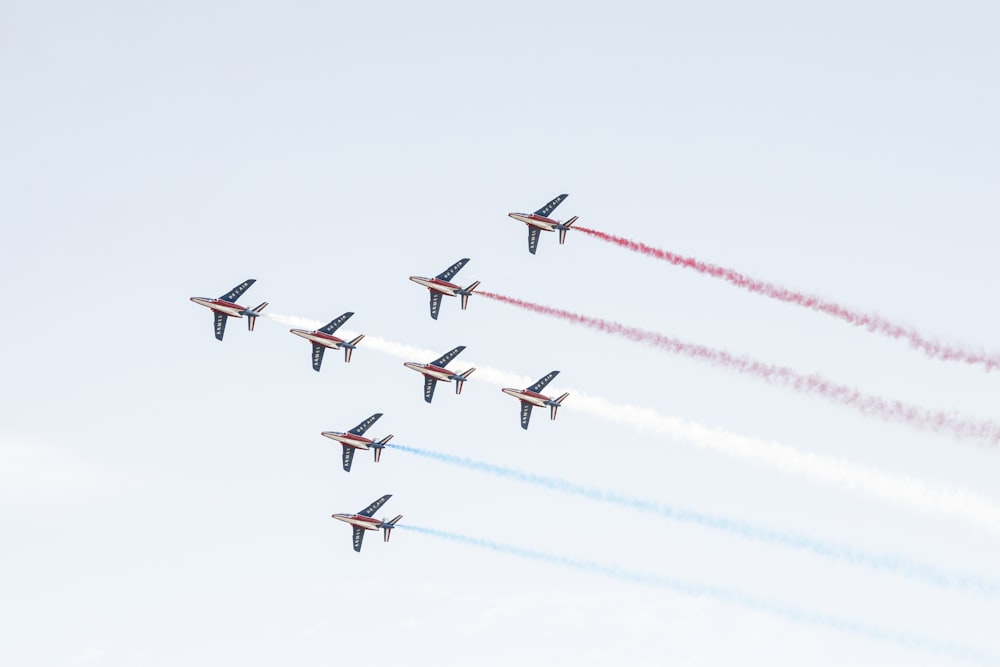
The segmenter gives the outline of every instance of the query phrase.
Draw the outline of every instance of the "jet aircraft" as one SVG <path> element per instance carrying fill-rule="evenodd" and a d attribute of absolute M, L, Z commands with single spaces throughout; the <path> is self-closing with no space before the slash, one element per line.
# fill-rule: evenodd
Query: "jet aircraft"
<path fill-rule="evenodd" d="M 550 406 L 551 420 L 555 420 L 559 405 L 568 397 L 569 393 L 564 393 L 556 399 L 538 393 L 558 375 L 560 371 L 552 371 L 526 389 L 521 390 L 510 388 L 503 388 L 502 392 L 519 399 L 521 403 L 521 427 L 526 430 L 530 419 L 532 408 L 536 406 L 541 407 Z"/>
<path fill-rule="evenodd" d="M 371 503 L 368 507 L 355 514 L 344 513 L 330 515 L 334 518 L 352 525 L 353 531 L 353 547 L 356 552 L 360 552 L 365 530 L 384 530 L 384 542 L 389 542 L 390 533 L 402 516 L 398 515 L 390 521 L 374 519 L 372 515 L 391 498 L 391 494 L 387 494 Z"/>
<path fill-rule="evenodd" d="M 541 231 L 559 231 L 559 243 L 564 244 L 566 233 L 577 220 L 579 216 L 574 216 L 564 223 L 549 217 L 550 215 L 568 195 L 561 194 L 533 213 L 524 213 L 512 212 L 508 214 L 511 218 L 524 222 L 528 227 L 528 249 L 531 254 L 535 254 Z"/>
<path fill-rule="evenodd" d="M 214 319 L 214 329 L 216 339 L 222 342 L 228 317 L 241 318 L 245 315 L 248 319 L 248 330 L 253 331 L 256 318 L 260 316 L 262 310 L 269 304 L 265 301 L 251 310 L 237 304 L 236 300 L 254 283 L 256 279 L 248 279 L 217 299 L 197 297 L 191 297 L 190 300 L 213 311 Z"/>
<path fill-rule="evenodd" d="M 468 298 L 480 283 L 480 281 L 475 281 L 464 289 L 456 284 L 449 282 L 470 259 L 464 257 L 434 278 L 427 278 L 419 276 L 410 276 L 410 280 L 420 285 L 427 287 L 430 293 L 430 314 L 433 319 L 437 320 L 443 296 L 461 296 L 461 307 L 464 311 L 467 307 Z"/>
<path fill-rule="evenodd" d="M 471 368 L 463 373 L 455 374 L 445 368 L 448 363 L 464 350 L 466 346 L 458 346 L 430 363 L 426 364 L 405 361 L 403 365 L 424 375 L 424 401 L 431 403 L 437 381 L 456 381 L 456 394 L 460 394 L 464 382 L 476 368 Z"/>
<path fill-rule="evenodd" d="M 333 335 L 338 328 L 344 324 L 354 313 L 346 312 L 320 329 L 312 331 L 291 328 L 290 332 L 312 342 L 312 361 L 315 372 L 320 370 L 326 348 L 335 349 L 343 349 L 345 354 L 345 363 L 350 362 L 353 350 L 365 335 L 359 335 L 349 342 Z"/>
<path fill-rule="evenodd" d="M 373 450 L 375 463 L 379 462 L 382 450 L 393 436 L 391 434 L 377 441 L 364 437 L 363 434 L 381 417 L 383 413 L 376 413 L 371 416 L 346 433 L 331 431 L 322 432 L 321 435 L 336 441 L 343 446 L 343 469 L 348 472 L 350 471 L 355 450 Z"/>

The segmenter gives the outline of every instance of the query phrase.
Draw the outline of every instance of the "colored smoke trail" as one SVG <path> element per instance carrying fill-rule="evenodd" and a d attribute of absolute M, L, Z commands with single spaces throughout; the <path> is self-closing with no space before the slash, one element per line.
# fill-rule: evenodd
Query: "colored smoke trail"
<path fill-rule="evenodd" d="M 681 442 L 768 468 L 792 477 L 800 477 L 852 494 L 861 494 L 930 515 L 954 517 L 979 527 L 1000 531 L 1000 508 L 992 499 L 968 490 L 907 475 L 879 470 L 856 462 L 799 450 L 789 445 L 733 433 L 640 406 L 617 403 L 570 388 L 571 397 L 565 409 L 578 410 L 623 427 L 669 439 L 672 443 Z M 430 360 L 440 355 L 441 351 L 425 350 L 368 334 L 359 348 L 378 351 L 402 360 Z M 477 370 L 469 382 L 522 387 L 527 386 L 533 379 L 469 361 Z M 326 323 L 295 316 L 272 314 L 264 315 L 279 323 L 314 330 Z"/>
<path fill-rule="evenodd" d="M 880 627 L 831 614 L 807 610 L 776 600 L 756 597 L 747 593 L 703 583 L 684 581 L 665 576 L 625 569 L 617 566 L 562 556 L 422 526 L 399 524 L 397 528 L 424 535 L 535 561 L 605 576 L 617 580 L 661 588 L 698 598 L 708 598 L 755 611 L 767 613 L 800 623 L 816 626 L 907 648 L 937 653 L 972 662 L 991 665 L 1000 664 L 997 657 L 983 650 L 900 631 Z"/>
<path fill-rule="evenodd" d="M 470 470 L 474 470 L 533 485 L 557 492 L 652 514 L 668 519 L 689 523 L 737 535 L 744 538 L 808 552 L 837 561 L 890 572 L 926 583 L 947 588 L 972 590 L 984 595 L 996 595 L 1000 590 L 998 584 L 985 580 L 982 576 L 947 572 L 933 566 L 890 555 L 871 554 L 848 546 L 825 542 L 805 536 L 787 533 L 748 523 L 626 495 L 615 491 L 591 487 L 555 477 L 536 474 L 473 459 L 402 445 L 389 443 L 387 447 Z"/>
<path fill-rule="evenodd" d="M 857 311 L 817 296 L 794 291 L 765 281 L 749 277 L 737 271 L 646 245 L 642 243 L 589 228 L 577 226 L 574 229 L 618 246 L 714 277 L 722 279 L 738 287 L 781 301 L 826 314 L 858 327 L 893 338 L 905 340 L 914 348 L 932 358 L 981 366 L 988 371 L 1000 369 L 1000 354 L 969 350 L 953 344 L 944 344 L 928 338 L 911 327 L 893 323 L 877 315 Z"/>
<path fill-rule="evenodd" d="M 865 414 L 935 432 L 945 432 L 958 437 L 979 439 L 994 445 L 1000 443 L 1000 424 L 987 420 L 978 420 L 947 412 L 928 409 L 896 400 L 863 393 L 855 388 L 835 383 L 817 374 L 803 375 L 787 367 L 767 364 L 745 356 L 737 356 L 725 351 L 687 342 L 661 334 L 610 321 L 481 290 L 479 295 L 541 314 L 550 316 L 648 345 L 664 351 L 704 361 L 759 378 L 773 384 L 788 387 L 802 393 L 821 396 L 832 402 L 853 408 Z"/>

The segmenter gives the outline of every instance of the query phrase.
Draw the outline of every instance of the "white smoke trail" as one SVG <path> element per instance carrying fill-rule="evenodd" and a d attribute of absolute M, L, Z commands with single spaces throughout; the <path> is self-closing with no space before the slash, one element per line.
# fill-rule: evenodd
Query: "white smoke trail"
<path fill-rule="evenodd" d="M 787 475 L 806 477 L 832 488 L 858 493 L 926 513 L 957 518 L 981 527 L 1000 530 L 1000 507 L 990 499 L 963 488 L 934 483 L 916 477 L 883 471 L 839 458 L 801 451 L 787 445 L 732 433 L 640 407 L 616 403 L 572 389 L 561 388 L 571 394 L 566 406 L 612 422 L 682 442 L 775 469 Z M 423 349 L 373 336 L 367 336 L 360 345 L 408 361 L 430 361 L 445 352 Z M 513 387 L 524 387 L 534 381 L 530 378 L 466 361 L 477 369 L 471 380 Z M 290 325 L 314 330 L 326 323 L 291 316 L 271 314 L 269 318 Z M 356 334 L 344 332 L 347 338 Z"/>

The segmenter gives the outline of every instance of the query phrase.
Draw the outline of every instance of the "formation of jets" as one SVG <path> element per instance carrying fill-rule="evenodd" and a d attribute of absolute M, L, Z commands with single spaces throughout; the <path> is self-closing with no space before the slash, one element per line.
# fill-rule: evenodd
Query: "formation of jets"
<path fill-rule="evenodd" d="M 210 309 L 213 313 L 215 338 L 222 342 L 228 317 L 247 318 L 248 330 L 253 331 L 256 320 L 268 305 L 266 301 L 251 309 L 238 304 L 237 300 L 256 282 L 249 278 L 218 298 L 191 297 L 191 301 Z M 326 349 L 343 350 L 345 363 L 350 362 L 353 352 L 364 337 L 363 333 L 348 340 L 334 335 L 355 313 L 347 311 L 317 330 L 290 329 L 291 333 L 309 341 L 312 346 L 312 368 L 319 373 Z M 465 287 L 451 281 L 470 260 L 462 258 L 434 277 L 410 276 L 410 280 L 428 289 L 430 297 L 430 316 L 437 321 L 444 296 L 459 297 L 462 311 L 467 309 L 469 299 L 481 282 L 477 280 Z M 350 473 L 355 451 L 373 451 L 375 463 L 379 462 L 382 451 L 393 436 L 387 435 L 378 440 L 364 435 L 383 415 L 375 413 L 347 432 L 324 431 L 320 434 L 340 444 L 343 450 L 343 470 Z M 404 366 L 424 376 L 424 400 L 431 404 L 437 382 L 455 382 L 456 394 L 461 394 L 464 383 L 476 368 L 471 368 L 458 374 L 445 367 L 465 349 L 461 344 L 429 363 L 405 362 Z M 528 228 L 528 250 L 535 255 L 540 233 L 558 231 L 560 244 L 564 244 L 566 234 L 578 218 L 574 216 L 564 222 L 549 217 L 568 195 L 561 194 L 533 213 L 508 213 L 509 217 L 525 223 Z M 520 400 L 520 426 L 527 430 L 533 407 L 549 408 L 551 419 L 555 420 L 558 409 L 569 394 L 565 392 L 555 399 L 540 393 L 560 372 L 553 370 L 525 389 L 501 388 L 502 392 Z M 391 531 L 403 517 L 399 515 L 389 521 L 372 517 L 392 496 L 387 493 L 359 512 L 332 514 L 333 518 L 352 525 L 354 550 L 360 552 L 365 531 L 384 530 L 384 541 L 388 542 Z"/>

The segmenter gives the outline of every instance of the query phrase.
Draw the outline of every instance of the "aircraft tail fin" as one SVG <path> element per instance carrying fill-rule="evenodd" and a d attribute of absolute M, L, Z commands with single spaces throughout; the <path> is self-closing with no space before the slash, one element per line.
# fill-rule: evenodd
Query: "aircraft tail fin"
<path fill-rule="evenodd" d="M 403 515 L 398 515 L 390 521 L 383 521 L 381 525 L 384 531 L 384 541 L 387 542 L 389 541 L 391 530 L 395 527 L 399 520 L 403 519 Z"/>
<path fill-rule="evenodd" d="M 559 230 L 559 243 L 564 244 L 567 232 L 574 223 L 578 220 L 578 216 L 574 216 L 568 220 L 560 225 Z"/>
<path fill-rule="evenodd" d="M 357 345 L 365 336 L 364 334 L 359 335 L 350 341 L 343 345 L 344 350 L 345 354 L 345 363 L 349 363 L 351 360 L 352 354 Z"/>
<path fill-rule="evenodd" d="M 563 401 L 569 396 L 569 393 L 563 393 L 562 395 L 555 399 L 549 402 L 550 408 L 550 414 L 551 420 L 555 420 L 558 409 Z"/>
<path fill-rule="evenodd" d="M 480 284 L 480 281 L 477 280 L 460 292 L 461 298 L 461 306 L 462 310 L 466 310 L 469 297 L 473 292 Z"/>
<path fill-rule="evenodd" d="M 253 331 L 255 326 L 256 318 L 260 316 L 263 309 L 267 307 L 270 304 L 267 302 L 263 302 L 256 307 L 244 312 L 247 316 L 248 330 Z"/>
<path fill-rule="evenodd" d="M 386 436 L 382 439 L 376 442 L 373 447 L 374 456 L 374 460 L 377 464 L 380 460 L 381 454 L 384 447 L 394 436 L 391 434 Z"/>
<path fill-rule="evenodd" d="M 454 377 L 456 384 L 456 394 L 461 394 L 462 388 L 464 383 L 468 378 L 475 370 L 475 368 L 471 368 L 466 371 Z"/>

